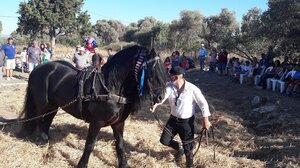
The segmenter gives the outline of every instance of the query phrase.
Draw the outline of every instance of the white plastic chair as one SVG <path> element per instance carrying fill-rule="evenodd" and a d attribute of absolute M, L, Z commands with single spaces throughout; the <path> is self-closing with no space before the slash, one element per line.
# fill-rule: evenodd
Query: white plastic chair
<path fill-rule="evenodd" d="M 285 90 L 286 81 L 285 83 L 284 79 L 286 79 L 290 76 L 293 77 L 296 71 L 292 70 L 293 71 L 288 72 L 285 76 L 283 80 L 279 80 L 276 82 L 274 90 L 276 90 L 276 85 L 277 87 L 279 84 L 280 88 L 279 86 L 280 90 L 280 93 L 283 93 Z"/>
<path fill-rule="evenodd" d="M 285 79 L 288 72 L 288 70 L 285 70 L 280 78 L 281 79 L 278 79 L 272 78 L 268 81 L 270 86 L 268 87 L 272 87 L 272 91 L 276 92 L 275 91 L 276 89 L 276 85 L 278 81 L 283 81 Z"/>
<path fill-rule="evenodd" d="M 260 81 L 260 78 L 264 73 L 269 72 L 274 68 L 271 66 L 267 68 L 268 69 L 263 68 L 260 74 L 255 76 L 254 79 L 254 84 L 257 86 Z"/>

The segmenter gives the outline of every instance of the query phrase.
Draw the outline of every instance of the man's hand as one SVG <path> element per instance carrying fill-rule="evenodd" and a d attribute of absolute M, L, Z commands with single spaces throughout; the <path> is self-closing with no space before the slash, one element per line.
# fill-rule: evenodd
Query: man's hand
<path fill-rule="evenodd" d="M 209 120 L 208 117 L 203 117 L 203 128 L 204 128 L 208 130 L 212 125 Z"/>
<path fill-rule="evenodd" d="M 154 113 L 157 106 L 162 104 L 158 103 L 157 103 L 155 104 L 154 105 L 150 107 L 150 111 L 153 113 Z"/>

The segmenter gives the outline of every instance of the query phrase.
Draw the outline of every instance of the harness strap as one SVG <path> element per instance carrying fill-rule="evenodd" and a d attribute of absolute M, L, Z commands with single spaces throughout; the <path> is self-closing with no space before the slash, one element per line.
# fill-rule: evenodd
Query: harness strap
<path fill-rule="evenodd" d="M 117 102 L 117 103 L 126 104 L 133 102 L 127 98 L 119 96 L 115 94 L 108 94 L 106 95 L 88 95 L 84 97 L 83 101 L 107 101 L 111 100 Z"/>

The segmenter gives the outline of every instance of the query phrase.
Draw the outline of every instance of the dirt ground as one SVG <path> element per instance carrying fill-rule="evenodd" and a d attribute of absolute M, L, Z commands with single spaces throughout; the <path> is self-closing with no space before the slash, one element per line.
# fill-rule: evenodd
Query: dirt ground
<path fill-rule="evenodd" d="M 199 86 L 210 105 L 213 115 L 211 119 L 214 124 L 215 142 L 210 137 L 208 146 L 203 143 L 195 158 L 196 167 L 202 168 L 211 167 L 217 168 L 232 167 L 300 167 L 300 99 L 288 97 L 268 90 L 259 90 L 252 86 L 242 85 L 233 82 L 226 76 L 219 76 L 214 73 L 196 70 L 189 71 L 186 76 L 187 80 Z M 0 167 L 7 167 L 11 168 L 20 167 L 32 168 L 75 167 L 82 154 L 87 133 L 88 124 L 69 115 L 60 110 L 55 118 L 50 130 L 51 141 L 46 145 L 39 145 L 31 141 L 16 139 L 15 134 L 19 124 L 0 126 Z M 135 116 L 129 118 L 126 122 L 124 137 L 128 163 L 130 167 L 163 168 L 171 168 L 184 167 L 184 162 L 177 164 L 174 160 L 174 151 L 161 145 L 159 141 L 161 128 L 153 115 L 148 110 L 147 106 Z M 28 74 L 16 73 L 17 80 L 10 81 L 0 80 L 0 118 L 15 118 L 22 110 Z M 117 163 L 112 130 L 108 127 L 101 129 L 97 143 L 89 161 L 89 167 L 117 167 Z M 168 118 L 168 107 L 167 104 L 157 108 L 157 115 L 164 124 Z M 251 103 L 255 96 L 259 96 L 263 101 L 253 107 Z M 216 160 L 213 159 L 213 149 L 214 145 L 216 149 Z M 200 123 L 196 123 L 196 130 L 200 131 Z M 195 118 L 200 120 L 199 112 Z M 271 110 L 263 110 L 271 106 Z"/>

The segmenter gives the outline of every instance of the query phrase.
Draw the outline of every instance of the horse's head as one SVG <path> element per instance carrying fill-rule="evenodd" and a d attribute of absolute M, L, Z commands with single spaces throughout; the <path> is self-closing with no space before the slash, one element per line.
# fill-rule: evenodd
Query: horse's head
<path fill-rule="evenodd" d="M 140 83 L 139 91 L 140 97 L 143 93 L 148 94 L 149 94 L 153 102 L 151 103 L 155 103 L 159 102 L 162 98 L 162 94 L 164 93 L 166 81 L 166 76 L 162 61 L 161 60 L 160 56 L 156 53 L 154 49 L 152 49 L 149 53 L 149 51 L 145 49 L 141 49 L 140 53 L 138 56 L 137 61 L 137 65 L 141 63 L 141 68 L 135 69 L 135 74 L 141 74 L 136 76 L 140 76 L 140 79 L 136 79 L 141 82 Z M 137 72 L 139 71 L 140 73 Z"/>

